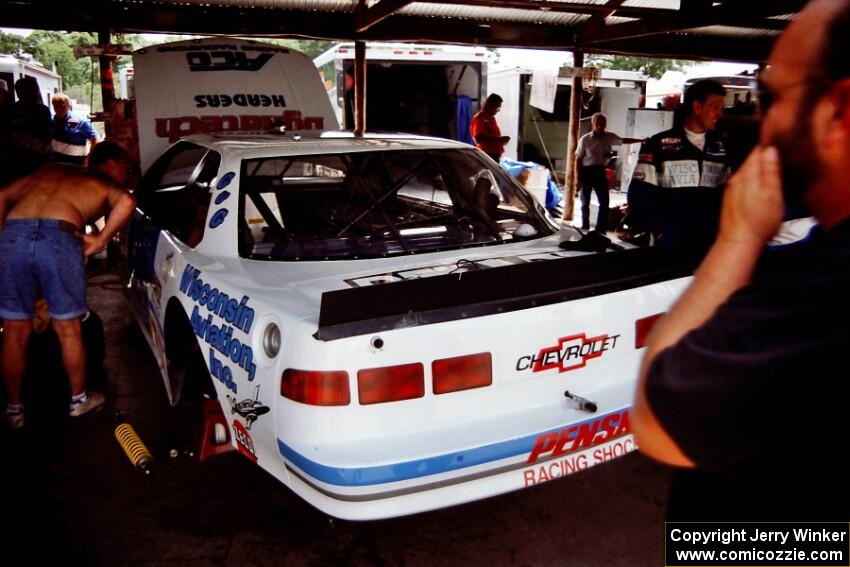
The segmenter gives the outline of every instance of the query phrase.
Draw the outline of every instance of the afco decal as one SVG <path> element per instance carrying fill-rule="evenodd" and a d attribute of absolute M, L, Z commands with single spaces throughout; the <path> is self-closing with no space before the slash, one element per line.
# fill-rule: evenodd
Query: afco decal
<path fill-rule="evenodd" d="M 260 385 L 255 387 L 255 395 L 253 399 L 246 399 L 239 401 L 233 396 L 226 396 L 231 405 L 231 414 L 236 413 L 246 420 L 248 430 L 250 430 L 253 423 L 261 416 L 266 414 L 270 411 L 269 407 L 263 404 L 259 399 L 259 395 Z"/>
<path fill-rule="evenodd" d="M 252 58 L 246 53 L 241 51 L 221 50 L 208 52 L 200 51 L 186 52 L 186 58 L 191 72 L 212 71 L 258 71 L 274 56 L 269 53 L 261 53 Z"/>
<path fill-rule="evenodd" d="M 188 264 L 181 275 L 179 290 L 196 303 L 191 315 L 190 322 L 195 334 L 210 346 L 208 362 L 211 375 L 222 383 L 236 395 L 239 388 L 234 380 L 230 363 L 237 365 L 247 372 L 248 381 L 253 381 L 256 370 L 252 348 L 234 336 L 234 329 L 249 334 L 254 320 L 255 312 L 248 304 L 250 298 L 244 294 L 239 301 L 221 290 L 200 279 L 201 271 Z M 202 308 L 207 312 L 205 317 Z"/>
<path fill-rule="evenodd" d="M 599 358 L 606 352 L 615 348 L 617 340 L 621 335 L 601 335 L 588 338 L 585 333 L 581 333 L 560 338 L 557 345 L 542 348 L 536 355 L 532 354 L 520 357 L 517 361 L 516 371 L 525 371 L 540 372 L 557 369 L 561 373 L 582 368 L 586 365 L 588 360 Z"/>
<path fill-rule="evenodd" d="M 238 450 L 241 453 L 255 463 L 257 462 L 257 456 L 251 436 L 243 425 L 235 419 L 232 424 L 234 435 Z"/>

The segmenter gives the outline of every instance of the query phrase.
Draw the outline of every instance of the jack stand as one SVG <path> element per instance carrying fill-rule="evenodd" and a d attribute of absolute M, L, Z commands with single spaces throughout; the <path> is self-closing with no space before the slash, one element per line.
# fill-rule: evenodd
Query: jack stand
<path fill-rule="evenodd" d="M 217 401 L 205 398 L 203 401 L 203 417 L 204 421 L 203 432 L 199 455 L 199 460 L 203 461 L 210 457 L 226 453 L 235 450 L 230 441 L 229 427 L 220 405 Z"/>

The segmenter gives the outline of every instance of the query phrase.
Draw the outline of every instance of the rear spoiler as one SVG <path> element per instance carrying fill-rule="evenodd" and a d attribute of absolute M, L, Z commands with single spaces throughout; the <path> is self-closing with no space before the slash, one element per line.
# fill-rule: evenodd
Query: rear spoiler
<path fill-rule="evenodd" d="M 653 248 L 642 248 L 613 253 L 603 253 L 476 270 L 399 282 L 325 292 L 322 296 L 318 330 L 314 338 L 325 341 L 394 329 L 418 326 L 520 310 L 626 290 L 691 275 L 701 259 L 698 255 Z"/>

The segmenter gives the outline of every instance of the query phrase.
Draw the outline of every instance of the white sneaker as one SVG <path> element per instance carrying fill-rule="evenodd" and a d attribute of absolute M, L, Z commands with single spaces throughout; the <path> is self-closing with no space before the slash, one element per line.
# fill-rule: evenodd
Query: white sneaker
<path fill-rule="evenodd" d="M 69 406 L 69 415 L 72 417 L 78 417 L 90 412 L 101 409 L 105 402 L 105 396 L 103 393 L 95 392 L 88 392 L 85 401 L 75 402 L 71 402 Z"/>
<path fill-rule="evenodd" d="M 9 425 L 12 429 L 19 429 L 25 426 L 25 422 L 24 415 L 23 411 L 16 413 L 6 413 L 6 418 Z"/>

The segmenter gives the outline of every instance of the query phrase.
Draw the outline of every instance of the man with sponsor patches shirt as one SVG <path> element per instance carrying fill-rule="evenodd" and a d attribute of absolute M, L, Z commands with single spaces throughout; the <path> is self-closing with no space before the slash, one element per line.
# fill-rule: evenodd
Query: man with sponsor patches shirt
<path fill-rule="evenodd" d="M 650 229 L 657 244 L 667 247 L 708 249 L 716 233 L 722 195 L 722 188 L 728 178 L 730 170 L 723 141 L 714 132 L 723 109 L 725 90 L 719 83 L 709 80 L 695 82 L 686 92 L 681 110 L 683 115 L 674 128 L 654 135 L 641 147 L 639 161 L 634 172 L 628 198 L 633 221 Z"/>
<path fill-rule="evenodd" d="M 850 150 L 850 60 L 846 56 L 850 25 L 850 0 L 814 0 L 798 14 L 778 40 L 760 77 L 762 84 L 760 142 L 726 187 L 718 234 L 687 290 L 653 329 L 647 341 L 631 423 L 642 453 L 677 467 L 671 487 L 667 519 L 685 521 L 837 521 L 846 523 L 850 514 L 850 487 L 842 460 L 847 444 L 847 401 L 850 396 L 846 370 L 850 339 Z M 809 240 L 779 251 L 765 246 L 778 231 L 787 206 L 799 200 L 820 224 Z"/>

